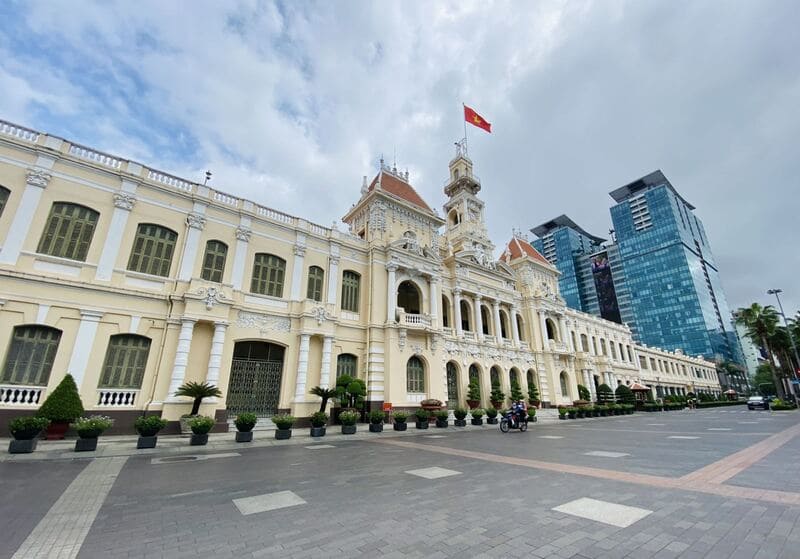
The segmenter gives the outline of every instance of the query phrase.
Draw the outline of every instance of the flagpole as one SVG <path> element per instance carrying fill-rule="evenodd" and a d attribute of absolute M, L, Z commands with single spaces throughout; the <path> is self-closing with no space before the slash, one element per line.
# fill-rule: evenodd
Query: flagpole
<path fill-rule="evenodd" d="M 464 127 L 464 155 L 468 157 L 467 134 L 466 119 L 464 115 L 465 115 L 465 103 L 462 102 L 462 116 Z"/>

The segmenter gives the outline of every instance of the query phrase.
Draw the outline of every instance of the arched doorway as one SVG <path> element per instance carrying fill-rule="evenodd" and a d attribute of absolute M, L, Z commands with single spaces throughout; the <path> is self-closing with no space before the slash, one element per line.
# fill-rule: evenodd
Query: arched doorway
<path fill-rule="evenodd" d="M 446 365 L 447 398 L 447 408 L 452 409 L 458 407 L 460 400 L 458 381 L 458 367 L 453 361 L 449 361 Z"/>
<path fill-rule="evenodd" d="M 482 395 L 481 380 L 481 375 L 479 366 L 475 363 L 470 365 L 468 372 L 469 381 L 470 385 L 474 383 L 477 387 L 478 393 L 478 400 L 481 400 Z M 466 397 L 469 398 L 469 393 Z"/>
<path fill-rule="evenodd" d="M 407 280 L 400 283 L 397 292 L 397 306 L 404 309 L 407 314 L 421 314 L 421 295 L 419 290 L 413 282 Z"/>
<path fill-rule="evenodd" d="M 567 399 L 571 399 L 569 388 L 569 380 L 568 375 L 566 371 L 562 371 L 559 377 L 562 396 Z"/>
<path fill-rule="evenodd" d="M 230 415 L 246 412 L 252 412 L 262 417 L 269 417 L 277 413 L 279 403 L 285 347 L 261 341 L 244 341 L 235 343 L 226 402 L 226 409 Z"/>
<path fill-rule="evenodd" d="M 559 341 L 557 330 L 556 326 L 552 319 L 547 318 L 545 322 L 546 328 L 546 335 L 549 340 Z"/>

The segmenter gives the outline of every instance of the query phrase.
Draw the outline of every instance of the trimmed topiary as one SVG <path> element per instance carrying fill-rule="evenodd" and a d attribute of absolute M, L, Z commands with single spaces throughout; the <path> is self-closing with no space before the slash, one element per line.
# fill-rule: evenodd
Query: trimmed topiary
<path fill-rule="evenodd" d="M 579 384 L 578 385 L 578 389 L 579 399 L 587 402 L 591 400 L 591 395 L 589 389 L 584 386 L 585 385 Z"/>
<path fill-rule="evenodd" d="M 631 389 L 627 386 L 621 383 L 617 388 L 615 392 L 617 399 L 617 401 L 623 404 L 635 404 L 635 397 Z"/>
<path fill-rule="evenodd" d="M 73 378 L 70 374 L 67 374 L 59 384 L 47 397 L 45 401 L 36 413 L 37 417 L 42 417 L 54 422 L 67 423 L 72 422 L 83 415 L 84 410 L 77 387 Z"/>
<path fill-rule="evenodd" d="M 597 389 L 597 403 L 602 404 L 613 403 L 615 399 L 614 397 L 614 393 L 610 387 L 604 383 L 599 385 Z"/>

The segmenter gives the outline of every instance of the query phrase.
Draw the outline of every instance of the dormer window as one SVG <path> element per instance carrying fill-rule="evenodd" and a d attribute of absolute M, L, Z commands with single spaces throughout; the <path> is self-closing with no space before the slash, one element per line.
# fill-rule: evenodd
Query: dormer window
<path fill-rule="evenodd" d="M 459 176 L 459 171 L 460 170 L 456 169 L 454 171 L 454 180 L 458 180 Z"/>

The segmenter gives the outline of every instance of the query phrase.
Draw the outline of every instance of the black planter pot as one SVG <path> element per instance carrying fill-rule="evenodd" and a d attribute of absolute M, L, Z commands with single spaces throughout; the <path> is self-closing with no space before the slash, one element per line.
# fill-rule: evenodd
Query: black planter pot
<path fill-rule="evenodd" d="M 408 426 L 406 422 L 399 423 L 395 422 L 392 428 L 396 431 L 406 431 Z"/>
<path fill-rule="evenodd" d="M 447 428 L 448 426 L 448 421 L 445 419 L 437 419 L 434 425 L 438 428 Z"/>
<path fill-rule="evenodd" d="M 237 431 L 235 435 L 235 442 L 252 442 L 253 438 L 253 431 Z"/>
<path fill-rule="evenodd" d="M 383 424 L 379 423 L 377 424 L 373 423 L 369 423 L 369 432 L 378 433 L 383 432 Z"/>
<path fill-rule="evenodd" d="M 155 448 L 157 443 L 157 435 L 147 436 L 142 435 L 138 438 L 137 443 L 137 449 Z"/>
<path fill-rule="evenodd" d="M 277 429 L 275 432 L 275 439 L 278 440 L 287 440 L 291 438 L 292 430 L 290 429 Z"/>
<path fill-rule="evenodd" d="M 355 434 L 357 430 L 357 426 L 355 425 L 342 425 L 341 430 L 342 434 L 346 435 L 350 435 Z"/>
<path fill-rule="evenodd" d="M 16 439 L 10 441 L 9 446 L 9 453 L 14 454 L 28 453 L 32 453 L 36 449 L 38 440 L 34 438 L 32 439 L 24 439 L 20 440 Z"/>
<path fill-rule="evenodd" d="M 566 415 L 559 415 L 559 420 L 565 420 L 567 419 Z"/>
<path fill-rule="evenodd" d="M 30 430 L 23 430 L 17 431 L 12 435 L 14 439 L 19 440 L 28 440 L 37 439 L 42 430 L 32 429 Z"/>
<path fill-rule="evenodd" d="M 312 426 L 310 429 L 310 436 L 313 437 L 320 437 L 325 436 L 326 432 L 326 428 L 325 426 L 315 427 Z"/>
<path fill-rule="evenodd" d="M 481 418 L 471 418 L 471 424 L 475 426 L 478 426 L 483 425 L 483 419 Z"/>
<path fill-rule="evenodd" d="M 429 425 L 428 421 L 416 421 L 416 428 L 419 429 L 428 429 Z"/>
<path fill-rule="evenodd" d="M 499 423 L 499 421 L 497 417 L 493 417 L 495 418 L 488 418 L 486 419 L 486 423 L 491 425 L 495 425 Z"/>
<path fill-rule="evenodd" d="M 467 423 L 465 419 L 455 419 L 454 422 L 454 426 L 460 427 L 464 427 L 468 424 Z"/>
<path fill-rule="evenodd" d="M 199 446 L 206 445 L 208 441 L 208 433 L 202 434 L 198 434 L 192 433 L 190 440 L 190 446 Z"/>
<path fill-rule="evenodd" d="M 75 448 L 75 452 L 91 451 L 95 451 L 97 447 L 98 441 L 97 436 L 92 438 L 80 438 L 76 441 Z"/>

